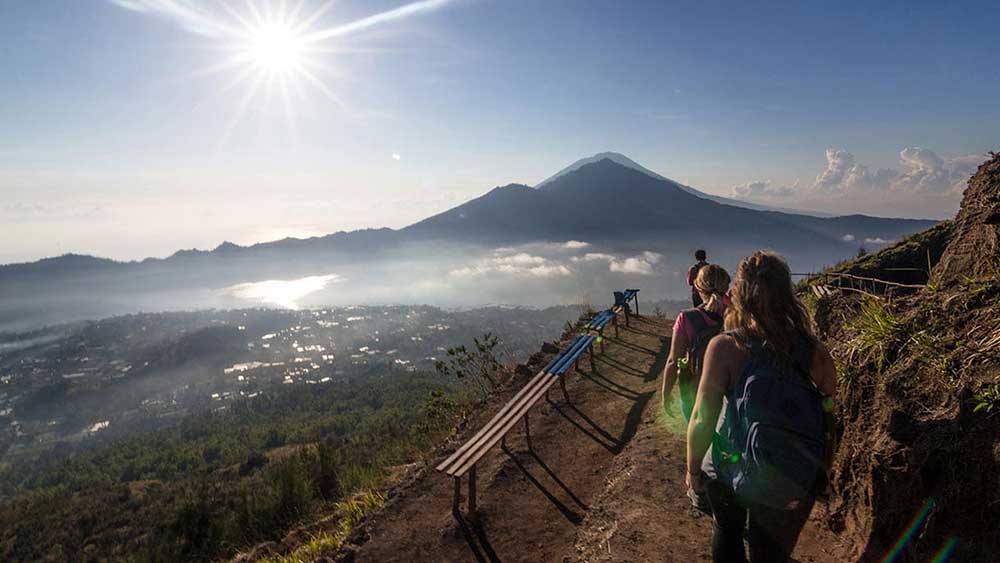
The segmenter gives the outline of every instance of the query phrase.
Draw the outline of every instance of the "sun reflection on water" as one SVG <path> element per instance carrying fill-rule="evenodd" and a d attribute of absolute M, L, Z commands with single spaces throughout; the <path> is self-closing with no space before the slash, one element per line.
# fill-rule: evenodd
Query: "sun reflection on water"
<path fill-rule="evenodd" d="M 344 278 L 336 274 L 329 274 L 325 275 L 313 276 L 290 280 L 269 280 L 237 284 L 226 288 L 222 291 L 227 294 L 238 298 L 290 309 L 298 309 L 300 300 L 309 295 L 326 288 L 329 284 L 343 282 Z"/>

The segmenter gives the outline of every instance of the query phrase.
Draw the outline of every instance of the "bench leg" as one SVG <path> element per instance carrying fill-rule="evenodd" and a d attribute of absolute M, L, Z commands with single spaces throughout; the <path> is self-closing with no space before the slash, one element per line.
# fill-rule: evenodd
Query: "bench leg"
<path fill-rule="evenodd" d="M 640 316 L 638 304 L 638 302 L 637 293 L 634 297 L 635 308 L 635 312 L 636 316 Z"/>
<path fill-rule="evenodd" d="M 569 404 L 571 403 L 566 387 L 565 380 L 565 374 L 559 377 L 560 382 L 560 386 L 566 403 Z"/>
<path fill-rule="evenodd" d="M 468 490 L 468 519 L 474 522 L 478 520 L 478 517 L 476 503 L 476 465 L 474 464 L 468 472 L 469 477 Z"/>
<path fill-rule="evenodd" d="M 603 328 L 597 332 L 600 338 L 601 350 L 602 355 L 605 351 L 605 345 L 604 341 L 603 332 Z"/>
<path fill-rule="evenodd" d="M 457 519 L 461 519 L 460 502 L 461 504 L 461 477 L 454 477 L 454 493 L 453 504 L 452 508 L 453 516 Z"/>
<path fill-rule="evenodd" d="M 595 360 L 593 346 L 591 345 L 589 349 L 589 354 L 591 373 L 593 373 L 596 369 L 595 364 Z M 603 347 L 603 341 L 602 343 L 602 349 Z"/>
<path fill-rule="evenodd" d="M 533 451 L 533 447 L 531 439 L 529 421 L 529 413 L 525 413 L 523 420 L 524 424 L 525 436 L 527 447 L 529 451 Z"/>
<path fill-rule="evenodd" d="M 620 338 L 619 325 L 617 320 L 617 316 L 615 316 L 613 321 L 614 325 L 615 333 L 616 338 Z"/>

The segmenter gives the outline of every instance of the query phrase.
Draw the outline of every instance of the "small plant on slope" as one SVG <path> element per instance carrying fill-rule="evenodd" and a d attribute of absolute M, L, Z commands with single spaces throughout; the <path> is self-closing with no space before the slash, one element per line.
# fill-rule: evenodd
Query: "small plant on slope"
<path fill-rule="evenodd" d="M 973 412 L 985 411 L 987 413 L 991 414 L 995 411 L 1000 412 L 1000 384 L 995 384 L 985 388 L 983 391 L 974 395 L 971 400 L 973 406 Z"/>
<path fill-rule="evenodd" d="M 869 297 L 863 302 L 857 317 L 850 325 L 854 335 L 851 348 L 852 355 L 858 355 L 864 360 L 874 360 L 879 371 L 883 370 L 888 359 L 889 350 L 895 341 L 901 329 L 900 322 L 893 312 L 879 299 L 875 297 Z"/>

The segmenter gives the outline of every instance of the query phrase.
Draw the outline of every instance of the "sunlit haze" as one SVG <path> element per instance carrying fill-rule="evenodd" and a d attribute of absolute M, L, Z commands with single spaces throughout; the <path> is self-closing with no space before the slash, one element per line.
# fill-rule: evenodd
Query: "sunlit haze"
<path fill-rule="evenodd" d="M 66 0 L 4 3 L 0 10 L 0 64 L 5 69 L 0 95 L 0 218 L 5 228 L 0 264 L 75 252 L 122 259 L 165 256 L 184 248 L 210 249 L 227 240 L 240 244 L 372 227 L 401 227 L 511 182 L 535 184 L 577 159 L 607 150 L 623 153 L 655 172 L 708 193 L 790 208 L 903 217 L 943 218 L 954 215 L 966 178 L 1000 140 L 1000 74 L 986 71 L 1000 47 L 993 2 L 828 5 L 812 3 L 774 5 L 452 0 L 304 1 Z"/>

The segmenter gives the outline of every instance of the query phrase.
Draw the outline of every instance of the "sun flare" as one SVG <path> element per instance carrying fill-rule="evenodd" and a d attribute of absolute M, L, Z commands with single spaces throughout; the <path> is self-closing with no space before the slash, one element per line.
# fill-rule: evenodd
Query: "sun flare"
<path fill-rule="evenodd" d="M 223 57 L 212 65 L 192 72 L 192 78 L 213 75 L 231 75 L 219 93 L 227 100 L 227 111 L 231 112 L 220 143 L 224 144 L 247 114 L 272 115 L 275 107 L 283 112 L 292 141 L 295 141 L 297 115 L 303 112 L 314 113 L 315 105 L 307 94 L 318 92 L 331 107 L 349 114 L 353 113 L 332 88 L 331 78 L 343 75 L 338 63 L 340 55 L 368 52 L 357 34 L 442 8 L 457 0 L 413 0 L 393 8 L 334 25 L 322 25 L 322 19 L 337 19 L 336 0 L 257 0 L 204 2 L 197 0 L 109 0 L 114 4 L 134 12 L 168 18 L 189 32 L 203 37 L 210 47 L 223 53 Z"/>
<path fill-rule="evenodd" d="M 242 51 L 242 59 L 265 72 L 284 74 L 294 71 L 301 67 L 308 51 L 304 35 L 296 31 L 291 25 L 274 22 L 266 22 L 248 30 L 248 40 Z"/>

